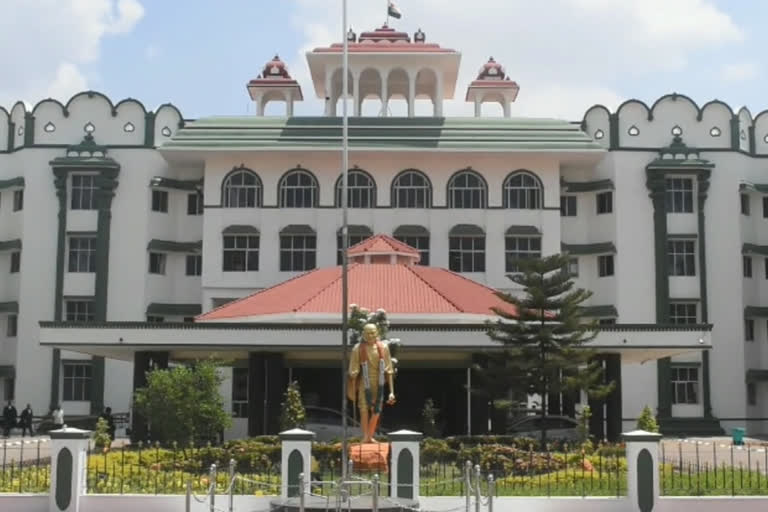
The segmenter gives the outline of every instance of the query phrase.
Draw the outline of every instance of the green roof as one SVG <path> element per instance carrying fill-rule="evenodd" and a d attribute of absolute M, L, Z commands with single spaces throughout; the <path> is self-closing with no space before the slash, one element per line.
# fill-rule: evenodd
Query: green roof
<path fill-rule="evenodd" d="M 349 147 L 358 150 L 418 150 L 528 152 L 588 152 L 601 153 L 606 150 L 580 129 L 580 125 L 554 119 L 502 118 L 352 117 L 349 121 Z M 210 117 L 188 122 L 159 148 L 164 151 L 180 152 L 193 150 L 202 151 L 256 150 L 266 151 L 327 150 L 340 150 L 342 135 L 342 119 L 338 117 L 297 117 L 283 118 L 273 117 L 242 116 L 238 117 Z"/>

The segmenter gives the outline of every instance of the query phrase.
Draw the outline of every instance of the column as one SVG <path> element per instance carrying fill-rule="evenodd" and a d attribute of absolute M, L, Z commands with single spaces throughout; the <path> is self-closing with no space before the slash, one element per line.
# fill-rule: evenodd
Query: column
<path fill-rule="evenodd" d="M 361 114 L 360 86 L 359 81 L 360 73 L 353 74 L 353 115 L 358 118 Z"/>
<path fill-rule="evenodd" d="M 410 73 L 408 75 L 409 81 L 408 104 L 408 117 L 414 117 L 415 115 L 416 84 L 417 75 Z"/>
<path fill-rule="evenodd" d="M 56 270 L 54 296 L 54 321 L 63 321 L 63 286 L 65 262 L 67 211 L 67 170 L 59 168 L 53 170 L 54 176 L 54 183 L 59 203 L 56 260 Z M 50 410 L 55 409 L 60 404 L 59 387 L 61 360 L 60 349 L 54 348 L 52 355 L 52 365 L 50 389 Z"/>
<path fill-rule="evenodd" d="M 622 434 L 626 447 L 628 490 L 627 498 L 630 504 L 630 510 L 634 512 L 651 512 L 658 502 L 660 494 L 659 473 L 659 445 L 662 435 L 638 430 Z"/>
<path fill-rule="evenodd" d="M 474 100 L 474 116 L 478 118 L 481 117 L 481 106 L 482 104 L 480 99 L 478 95 L 476 93 Z"/>
<path fill-rule="evenodd" d="M 700 290 L 701 323 L 709 323 L 708 312 L 707 264 L 706 255 L 705 205 L 710 184 L 709 179 L 712 172 L 708 169 L 698 171 L 696 176 L 698 187 L 697 205 L 698 209 L 698 246 Z M 702 393 L 704 417 L 709 418 L 713 417 L 711 401 L 710 376 L 710 352 L 707 350 L 702 353 Z"/>
<path fill-rule="evenodd" d="M 605 419 L 605 400 L 589 397 L 588 400 L 588 404 L 591 410 L 591 417 L 589 423 L 590 434 L 598 441 L 602 440 L 606 438 Z M 600 362 L 605 372 L 605 368 L 603 356 L 601 356 L 596 358 Z"/>
<path fill-rule="evenodd" d="M 249 370 L 248 387 L 249 391 L 248 416 L 248 430 L 249 436 L 275 434 L 279 431 L 280 406 L 286 386 L 283 371 L 282 354 L 274 353 L 265 353 L 251 352 L 249 356 Z"/>
<path fill-rule="evenodd" d="M 401 430 L 389 434 L 391 457 L 391 468 L 390 497 L 417 501 L 419 497 L 420 475 L 420 458 L 419 443 L 422 437 L 422 433 L 406 430 Z"/>
<path fill-rule="evenodd" d="M 606 437 L 611 442 L 618 442 L 622 431 L 622 418 L 623 414 L 621 380 L 621 354 L 607 354 L 605 357 L 606 360 L 605 373 L 606 382 L 614 382 L 614 389 L 606 398 Z"/>
<path fill-rule="evenodd" d="M 51 447 L 51 484 L 49 496 L 49 512 L 78 512 L 80 508 L 80 501 L 86 490 L 87 451 L 91 432 L 67 427 L 50 432 Z"/>
<path fill-rule="evenodd" d="M 388 117 L 388 96 L 389 98 L 388 89 L 388 73 L 381 77 L 381 107 L 380 116 L 384 117 Z"/>
<path fill-rule="evenodd" d="M 263 97 L 259 96 L 256 101 L 257 112 L 257 116 L 261 117 L 264 116 L 264 104 Z"/>
<path fill-rule="evenodd" d="M 331 104 L 333 96 L 331 78 L 332 80 L 332 71 L 326 67 L 325 74 L 325 114 L 327 117 L 332 115 Z"/>
<path fill-rule="evenodd" d="M 147 372 L 156 369 L 167 369 L 169 360 L 169 352 L 161 352 L 139 351 L 134 354 L 133 387 L 134 392 L 140 388 L 146 387 L 147 383 Z M 146 441 L 148 438 L 148 431 L 146 419 L 134 409 L 132 414 L 131 437 L 131 442 Z"/>
<path fill-rule="evenodd" d="M 311 444 L 315 437 L 313 432 L 300 429 L 292 429 L 280 433 L 281 445 L 281 495 L 282 499 L 299 496 L 301 492 L 299 485 L 299 474 L 304 473 L 304 493 L 308 493 L 310 489 L 311 475 Z"/>
<path fill-rule="evenodd" d="M 434 102 L 434 113 L 435 117 L 443 117 L 443 78 L 442 73 L 436 73 L 436 88 Z"/>
<path fill-rule="evenodd" d="M 510 103 L 505 98 L 502 104 L 504 116 L 505 118 L 509 118 L 511 114 L 510 109 Z"/>

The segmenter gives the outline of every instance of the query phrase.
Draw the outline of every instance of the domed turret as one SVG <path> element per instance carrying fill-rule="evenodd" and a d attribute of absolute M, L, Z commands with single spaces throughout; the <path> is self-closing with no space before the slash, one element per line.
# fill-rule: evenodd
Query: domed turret
<path fill-rule="evenodd" d="M 495 61 L 494 57 L 490 57 L 487 63 L 484 64 L 480 70 L 476 80 L 502 80 L 506 78 L 505 71 L 502 65 Z"/>
<path fill-rule="evenodd" d="M 250 96 L 257 105 L 257 115 L 263 116 L 266 104 L 272 101 L 284 101 L 286 105 L 286 116 L 293 116 L 293 101 L 303 101 L 303 97 L 299 83 L 291 77 L 285 63 L 276 55 L 264 65 L 262 72 L 256 79 L 250 80 L 247 86 Z"/>
<path fill-rule="evenodd" d="M 481 104 L 488 102 L 495 102 L 501 104 L 504 113 L 504 117 L 510 117 L 510 104 L 515 101 L 519 90 L 519 85 L 508 77 L 504 68 L 500 63 L 496 62 L 494 58 L 490 57 L 489 59 L 481 68 L 476 79 L 469 86 L 467 92 L 466 101 L 472 101 L 475 105 L 475 117 L 481 117 Z"/>
<path fill-rule="evenodd" d="M 272 60 L 268 61 L 265 65 L 261 76 L 264 78 L 278 78 L 291 79 L 291 77 L 287 70 L 286 64 L 282 61 L 278 55 L 275 55 Z"/>

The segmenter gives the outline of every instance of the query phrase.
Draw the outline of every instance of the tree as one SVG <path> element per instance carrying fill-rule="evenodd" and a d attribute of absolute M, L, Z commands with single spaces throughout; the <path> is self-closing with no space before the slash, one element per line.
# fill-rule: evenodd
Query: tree
<path fill-rule="evenodd" d="M 490 356 L 496 362 L 481 370 L 485 382 L 496 380 L 494 388 L 531 395 L 537 394 L 541 401 L 541 441 L 546 442 L 547 399 L 549 394 L 570 393 L 584 388 L 592 398 L 603 397 L 611 391 L 612 384 L 602 384 L 603 375 L 602 366 L 594 359 L 596 352 L 583 346 L 596 336 L 598 330 L 596 321 L 586 321 L 581 317 L 582 304 L 593 295 L 585 289 L 576 289 L 568 270 L 569 257 L 566 253 L 540 258 L 523 259 L 516 262 L 520 272 L 507 276 L 514 282 L 524 288 L 522 297 L 500 292 L 497 295 L 512 307 L 503 309 L 497 307 L 494 311 L 499 318 L 494 322 L 489 322 L 487 334 L 492 340 L 503 345 L 503 352 Z"/>
<path fill-rule="evenodd" d="M 107 420 L 100 416 L 97 421 L 96 427 L 92 435 L 92 439 L 96 448 L 104 451 L 105 452 L 109 451 L 112 440 L 109 433 L 109 426 Z"/>
<path fill-rule="evenodd" d="M 439 414 L 440 410 L 434 406 L 433 398 L 427 398 L 422 411 L 422 431 L 425 437 L 430 438 L 436 438 L 441 436 L 441 429 L 437 422 L 437 418 Z"/>
<path fill-rule="evenodd" d="M 658 433 L 659 429 L 658 424 L 654 415 L 650 407 L 647 404 L 643 409 L 637 421 L 637 429 L 642 430 L 647 432 Z"/>
<path fill-rule="evenodd" d="M 288 430 L 296 428 L 300 428 L 304 426 L 306 418 L 306 412 L 302 400 L 298 382 L 293 380 L 289 385 L 284 394 L 281 406 L 281 415 L 280 422 L 282 430 Z"/>
<path fill-rule="evenodd" d="M 146 417 L 150 425 L 151 436 L 154 441 L 168 442 L 173 441 L 184 444 L 193 443 L 197 444 L 216 440 L 220 432 L 231 425 L 231 418 L 224 408 L 224 402 L 219 389 L 223 379 L 218 371 L 218 365 L 211 360 L 196 362 L 188 366 L 179 366 L 168 369 L 158 369 L 147 373 L 147 386 L 136 391 L 135 404 L 139 413 Z"/>

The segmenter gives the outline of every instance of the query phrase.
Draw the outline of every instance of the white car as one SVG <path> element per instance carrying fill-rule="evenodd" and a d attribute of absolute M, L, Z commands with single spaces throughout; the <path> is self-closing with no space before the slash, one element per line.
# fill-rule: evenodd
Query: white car
<path fill-rule="evenodd" d="M 343 434 L 342 423 L 342 415 L 340 411 L 328 408 L 311 406 L 305 407 L 306 416 L 305 429 L 315 433 L 317 441 L 326 442 L 334 440 L 340 440 Z M 359 422 L 348 416 L 347 422 L 348 430 L 348 437 L 360 437 L 361 433 Z"/>
<path fill-rule="evenodd" d="M 565 416 L 560 416 L 555 415 L 548 416 L 544 419 L 546 427 L 546 435 L 548 439 L 559 440 L 578 441 L 579 437 L 578 430 L 578 423 L 575 419 Z M 537 439 L 541 436 L 542 416 L 535 415 L 518 418 L 507 427 L 507 434 L 521 437 L 525 437 Z"/>

